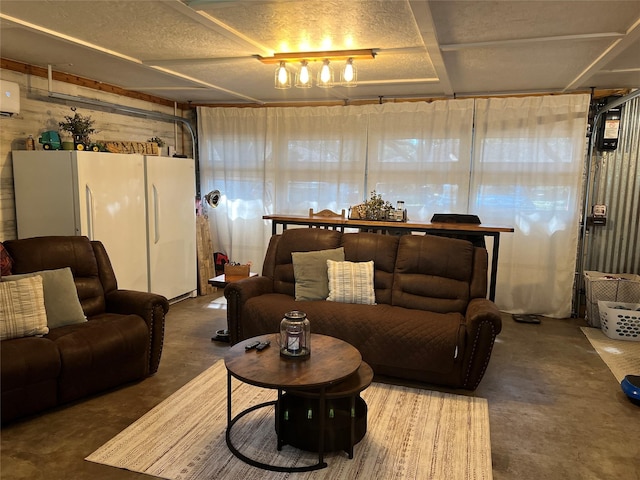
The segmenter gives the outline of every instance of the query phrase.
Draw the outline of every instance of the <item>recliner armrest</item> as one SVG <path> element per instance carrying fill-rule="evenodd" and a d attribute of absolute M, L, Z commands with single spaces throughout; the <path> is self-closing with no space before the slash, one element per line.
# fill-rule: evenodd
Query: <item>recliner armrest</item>
<path fill-rule="evenodd" d="M 465 314 L 465 318 L 467 325 L 467 330 L 477 328 L 479 322 L 491 322 L 494 331 L 496 335 L 501 332 L 502 325 L 500 312 L 494 302 L 485 298 L 475 298 L 470 301 Z"/>
<path fill-rule="evenodd" d="M 466 344 L 465 353 L 463 361 L 466 366 L 463 375 L 463 388 L 475 390 L 484 374 L 490 358 L 496 335 L 501 331 L 502 325 L 500 312 L 493 302 L 485 298 L 475 298 L 470 301 L 465 314 Z"/>
<path fill-rule="evenodd" d="M 232 345 L 243 339 L 242 332 L 242 313 L 245 302 L 251 298 L 265 294 L 273 293 L 273 279 L 263 276 L 245 278 L 231 283 L 225 287 L 224 294 L 227 300 L 227 318 L 230 341 Z"/>
<path fill-rule="evenodd" d="M 105 295 L 106 307 L 106 312 L 110 313 L 127 314 L 135 314 L 143 318 L 148 327 L 150 336 L 149 365 L 149 374 L 153 374 L 157 371 L 160 361 L 163 345 L 165 316 L 169 309 L 169 304 L 167 299 L 163 296 L 157 294 L 145 292 L 119 289 L 120 290 L 113 290 Z"/>

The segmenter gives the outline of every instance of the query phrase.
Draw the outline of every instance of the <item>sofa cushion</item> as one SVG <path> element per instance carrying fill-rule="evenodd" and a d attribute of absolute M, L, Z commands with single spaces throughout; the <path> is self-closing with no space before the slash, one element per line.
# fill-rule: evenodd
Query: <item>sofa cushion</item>
<path fill-rule="evenodd" d="M 57 404 L 57 379 L 61 370 L 61 361 L 57 347 L 53 342 L 45 337 L 27 337 L 2 341 L 0 353 L 2 396 L 1 404 L 2 410 L 2 422 L 4 422 L 48 408 Z"/>
<path fill-rule="evenodd" d="M 47 320 L 45 308 L 42 282 L 42 277 L 37 276 L 27 278 L 0 282 L 0 340 L 31 336 L 48 334 Z"/>
<path fill-rule="evenodd" d="M 338 262 L 327 259 L 329 284 L 329 294 L 327 298 L 328 301 L 371 305 L 375 304 L 374 277 L 374 261 L 362 262 Z"/>
<path fill-rule="evenodd" d="M 470 300 L 473 269 L 474 247 L 470 241 L 427 235 L 405 235 L 400 237 L 394 276 L 392 305 L 441 313 L 452 312 L 464 313 Z"/>
<path fill-rule="evenodd" d="M 47 337 L 55 343 L 59 350 L 64 367 L 59 379 L 59 402 L 66 402 L 134 380 L 142 378 L 148 373 L 149 339 L 148 327 L 142 318 L 136 315 L 104 314 L 90 319 L 85 323 L 65 326 L 51 331 Z"/>
<path fill-rule="evenodd" d="M 44 302 L 47 320 L 47 326 L 51 329 L 66 325 L 85 322 L 86 318 L 80 304 L 73 276 L 69 267 L 53 270 L 45 270 L 26 274 L 12 275 L 1 279 L 3 282 L 25 278 L 37 275 L 42 277 L 42 283 L 44 295 Z"/>
<path fill-rule="evenodd" d="M 337 337 L 355 346 L 361 353 L 364 361 L 370 364 L 375 371 L 382 365 L 387 366 L 387 374 L 391 374 L 389 370 L 407 371 L 414 369 L 445 375 L 454 371 L 455 364 L 461 361 L 459 352 L 463 345 L 464 319 L 460 313 L 442 314 L 391 306 L 387 304 L 367 305 L 320 301 L 296 302 L 293 297 L 281 294 L 266 294 L 247 299 L 242 317 L 252 320 L 243 324 L 243 338 L 277 332 L 283 313 L 295 309 L 305 312 L 310 322 L 311 332 Z M 313 357 L 313 342 L 310 350 Z"/>
<path fill-rule="evenodd" d="M 105 311 L 105 295 L 99 272 L 98 265 L 91 242 L 86 236 L 48 236 L 14 240 L 8 240 L 3 243 L 13 259 L 13 274 L 19 274 L 70 267 L 74 278 L 79 300 L 85 313 L 88 317 L 100 314 Z"/>
<path fill-rule="evenodd" d="M 288 295 L 295 296 L 295 279 L 292 260 L 292 252 L 306 252 L 339 248 L 340 246 L 341 233 L 337 231 L 318 228 L 295 228 L 285 230 L 275 244 L 276 250 L 274 257 L 273 277 L 274 283 L 274 290 L 280 293 L 284 293 Z"/>
<path fill-rule="evenodd" d="M 362 262 L 374 260 L 374 276 L 376 303 L 382 303 L 391 304 L 392 296 L 393 277 L 399 237 L 392 235 L 383 235 L 375 233 L 362 232 L 364 233 L 347 233 L 342 235 L 342 244 L 345 249 L 345 260 L 353 262 Z"/>
<path fill-rule="evenodd" d="M 329 260 L 341 262 L 344 261 L 344 247 L 332 249 L 309 252 L 291 252 L 295 282 L 295 299 L 300 301 L 303 300 L 325 300 L 329 294 L 329 286 L 327 261 Z"/>

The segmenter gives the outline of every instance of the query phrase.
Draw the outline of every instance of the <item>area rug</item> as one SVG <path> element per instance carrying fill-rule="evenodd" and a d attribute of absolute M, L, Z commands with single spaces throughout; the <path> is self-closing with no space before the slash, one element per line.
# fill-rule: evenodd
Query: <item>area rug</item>
<path fill-rule="evenodd" d="M 617 340 L 611 339 L 604 334 L 600 329 L 589 327 L 580 327 L 583 333 L 619 382 L 623 380 L 626 375 L 640 375 L 640 342 L 635 341 Z"/>
<path fill-rule="evenodd" d="M 328 467 L 317 471 L 291 474 L 262 470 L 246 464 L 231 454 L 225 442 L 226 414 L 226 371 L 223 361 L 219 361 L 89 456 L 85 460 L 172 480 L 202 479 L 275 480 L 294 478 L 308 480 L 369 480 L 375 478 L 388 480 L 457 479 L 491 480 L 492 476 L 488 407 L 487 401 L 483 399 L 377 383 L 373 384 L 361 394 L 368 405 L 368 430 L 363 440 L 356 445 L 353 460 L 341 451 L 325 455 Z M 232 442 L 243 454 L 261 462 L 282 466 L 312 465 L 317 462 L 317 455 L 288 446 L 277 452 L 274 424 L 274 407 L 270 406 L 253 411 L 236 423 L 232 431 Z M 275 399 L 277 392 L 247 385 L 233 379 L 233 415 L 252 405 Z"/>

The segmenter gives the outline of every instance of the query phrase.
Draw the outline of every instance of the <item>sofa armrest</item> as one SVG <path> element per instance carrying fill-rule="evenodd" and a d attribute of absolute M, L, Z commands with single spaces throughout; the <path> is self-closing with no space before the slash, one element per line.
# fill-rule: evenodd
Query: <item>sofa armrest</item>
<path fill-rule="evenodd" d="M 143 318 L 147 325 L 149 330 L 149 374 L 154 374 L 157 370 L 159 365 L 163 347 L 165 316 L 169 309 L 169 304 L 166 298 L 163 296 L 151 293 L 129 290 L 113 290 L 105 295 L 106 305 L 106 312 L 110 313 L 127 314 L 135 314 Z"/>
<path fill-rule="evenodd" d="M 495 338 L 502 328 L 501 315 L 496 305 L 491 301 L 485 298 L 475 298 L 469 303 L 465 316 L 466 340 L 466 346 L 464 360 L 465 365 L 463 382 L 465 388 L 473 390 L 477 387 L 485 372 L 490 358 Z"/>
<path fill-rule="evenodd" d="M 259 296 L 264 294 L 273 293 L 273 279 L 263 276 L 246 278 L 229 284 L 225 287 L 224 294 L 227 300 L 227 319 L 231 346 L 244 339 L 242 332 L 243 327 L 241 322 L 244 304 L 251 298 Z"/>

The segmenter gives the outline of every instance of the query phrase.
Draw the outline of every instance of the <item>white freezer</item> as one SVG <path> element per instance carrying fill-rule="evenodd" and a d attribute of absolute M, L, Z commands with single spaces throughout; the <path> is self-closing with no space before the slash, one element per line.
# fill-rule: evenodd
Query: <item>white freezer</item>
<path fill-rule="evenodd" d="M 195 165 L 193 159 L 106 153 L 67 151 L 14 151 L 13 160 L 18 238 L 49 235 L 83 235 L 103 242 L 108 253 L 120 288 L 158 293 L 172 299 L 188 294 L 194 295 L 197 288 L 195 196 Z"/>
<path fill-rule="evenodd" d="M 197 289 L 195 193 L 195 164 L 193 159 L 152 156 L 146 156 L 145 163 L 148 215 L 148 225 L 149 291 L 163 295 L 170 300 L 187 294 L 194 295 Z"/>

